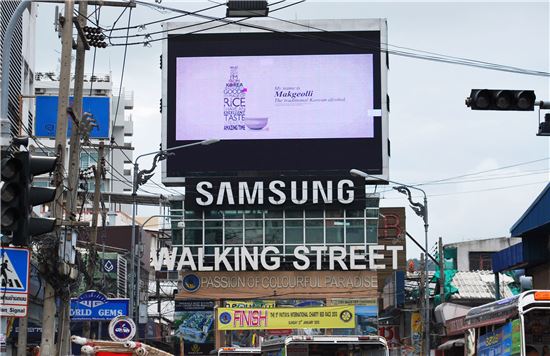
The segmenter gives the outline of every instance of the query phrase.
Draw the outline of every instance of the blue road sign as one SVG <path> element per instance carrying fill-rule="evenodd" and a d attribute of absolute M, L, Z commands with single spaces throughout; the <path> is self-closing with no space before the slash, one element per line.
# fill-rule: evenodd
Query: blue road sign
<path fill-rule="evenodd" d="M 28 293 L 29 281 L 29 275 L 30 255 L 29 250 L 25 249 L 8 247 L 0 247 L 0 293 Z"/>
<path fill-rule="evenodd" d="M 121 298 L 108 298 L 100 292 L 92 290 L 90 290 L 80 295 L 78 298 L 71 298 L 71 305 L 70 316 L 72 320 L 78 320 L 82 321 L 91 320 L 110 320 L 119 316 L 127 316 L 129 309 L 129 299 Z"/>

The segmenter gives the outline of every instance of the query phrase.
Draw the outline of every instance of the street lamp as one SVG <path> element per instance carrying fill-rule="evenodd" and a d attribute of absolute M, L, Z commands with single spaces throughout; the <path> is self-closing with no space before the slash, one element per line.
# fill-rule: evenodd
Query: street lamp
<path fill-rule="evenodd" d="M 366 178 L 370 178 L 383 181 L 397 185 L 398 186 L 392 188 L 407 196 L 410 206 L 417 215 L 423 219 L 425 235 L 425 259 L 424 264 L 426 280 L 425 284 L 424 301 L 425 308 L 424 312 L 425 344 L 425 355 L 430 355 L 430 321 L 429 298 L 429 289 L 428 266 L 427 262 L 428 260 L 428 205 L 427 196 L 424 190 L 414 186 L 401 183 L 386 179 L 382 179 L 378 177 L 370 175 L 362 171 L 355 169 L 350 169 L 350 175 Z M 419 190 L 423 195 L 423 203 L 415 202 L 412 199 L 412 195 L 410 189 Z"/>
<path fill-rule="evenodd" d="M 131 256 L 130 267 L 131 273 L 129 289 L 130 295 L 129 308 L 133 318 L 139 325 L 139 318 L 138 310 L 135 306 L 134 300 L 139 306 L 139 279 L 136 280 L 135 266 L 136 252 L 136 223 L 137 201 L 137 192 L 140 186 L 146 183 L 154 174 L 158 162 L 165 160 L 168 156 L 176 154 L 171 152 L 177 150 L 199 145 L 205 146 L 219 142 L 221 139 L 210 139 L 179 146 L 173 147 L 167 149 L 150 152 L 138 156 L 133 164 L 132 202 L 133 207 L 132 212 Z M 141 170 L 140 172 L 138 162 L 140 158 L 151 155 L 155 154 L 153 161 L 153 166 L 149 169 Z M 138 263 L 138 274 L 140 267 L 140 263 Z"/>

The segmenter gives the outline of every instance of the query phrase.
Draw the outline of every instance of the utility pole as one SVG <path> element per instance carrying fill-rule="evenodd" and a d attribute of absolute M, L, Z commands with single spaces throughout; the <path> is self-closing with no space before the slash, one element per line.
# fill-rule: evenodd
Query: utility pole
<path fill-rule="evenodd" d="M 444 289 L 445 283 L 445 262 L 443 246 L 442 241 L 442 237 L 439 237 L 439 241 L 438 245 L 439 251 L 439 275 L 440 297 L 440 302 L 443 303 L 445 302 L 445 293 Z"/>
<path fill-rule="evenodd" d="M 74 98 L 72 108 L 76 119 L 72 126 L 70 141 L 69 156 L 68 175 L 67 180 L 68 190 L 66 194 L 67 210 L 69 216 L 67 220 L 73 220 L 76 214 L 80 167 L 80 143 L 83 126 L 82 104 L 84 71 L 85 67 L 85 45 L 81 37 L 77 35 L 77 41 L 73 95 Z M 60 329 L 58 333 L 58 344 L 59 354 L 66 355 L 70 354 L 70 292 L 68 289 L 60 300 L 60 308 L 59 319 Z M 78 10 L 79 14 L 77 20 L 81 27 L 85 26 L 87 21 L 87 1 L 80 1 Z M 71 47 L 72 45 L 72 30 L 73 22 L 72 18 L 70 23 L 66 20 L 65 25 L 71 27 Z M 73 234 L 67 232 L 67 238 Z"/>
<path fill-rule="evenodd" d="M 72 35 L 72 24 L 74 5 L 73 0 L 65 0 L 64 22 L 62 32 L 62 41 L 61 64 L 58 100 L 58 108 L 55 147 L 59 158 L 58 163 L 54 177 L 54 181 L 56 189 L 56 199 L 52 206 L 53 217 L 61 221 L 63 218 L 63 199 L 64 161 L 67 137 L 67 115 L 66 111 L 68 106 L 69 100 L 71 73 Z M 51 284 L 46 281 L 45 286 L 44 295 L 41 346 L 40 350 L 42 355 L 52 355 L 56 354 L 55 343 L 55 324 L 56 306 L 55 302 L 56 292 Z"/>
<path fill-rule="evenodd" d="M 424 253 L 421 253 L 421 258 L 420 256 L 421 264 L 422 268 L 420 274 L 419 301 L 419 305 L 421 312 L 423 323 L 423 329 L 425 333 L 427 332 L 426 321 L 426 306 L 424 297 L 426 292 L 426 281 L 425 283 L 427 277 L 426 273 L 427 269 L 425 268 L 427 261 Z M 423 345 L 422 351 L 423 353 L 427 345 Z M 425 339 L 423 342 L 421 339 L 420 344 L 425 343 Z"/>
<path fill-rule="evenodd" d="M 89 246 L 87 266 L 87 273 L 89 277 L 86 287 L 87 291 L 93 288 L 93 277 L 95 273 L 97 248 L 96 249 L 98 226 L 98 219 L 100 203 L 101 187 L 101 179 L 103 175 L 104 144 L 102 140 L 100 143 L 98 159 L 98 163 L 94 170 L 95 179 L 93 207 L 91 232 L 88 246 Z M 84 325 L 83 331 L 84 337 L 89 338 L 90 334 L 91 322 L 87 321 Z"/>
<path fill-rule="evenodd" d="M 24 317 L 19 319 L 18 341 L 17 348 L 17 356 L 27 356 L 27 337 L 28 319 L 28 315 Z"/>

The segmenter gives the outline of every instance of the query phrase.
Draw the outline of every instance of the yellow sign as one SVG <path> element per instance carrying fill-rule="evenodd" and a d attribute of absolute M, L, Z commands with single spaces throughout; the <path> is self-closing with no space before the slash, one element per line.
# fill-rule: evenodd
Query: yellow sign
<path fill-rule="evenodd" d="M 217 329 L 221 331 L 232 330 L 289 329 L 355 328 L 356 323 L 354 310 L 354 306 L 331 306 L 327 307 L 282 308 L 217 308 Z"/>

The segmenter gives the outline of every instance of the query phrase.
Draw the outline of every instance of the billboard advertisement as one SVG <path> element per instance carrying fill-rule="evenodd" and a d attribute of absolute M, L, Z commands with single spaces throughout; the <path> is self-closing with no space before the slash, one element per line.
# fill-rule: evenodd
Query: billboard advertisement
<path fill-rule="evenodd" d="M 58 96 L 36 96 L 35 126 L 35 136 L 41 137 L 55 138 L 56 132 L 57 122 Z M 89 136 L 96 139 L 105 138 L 109 138 L 110 114 L 110 97 L 105 97 L 96 96 L 92 97 L 83 97 L 82 104 L 82 109 L 83 113 L 91 113 L 95 121 L 95 125 L 92 129 Z M 67 132 L 68 138 L 71 135 L 72 119 L 69 118 L 68 122 L 69 124 Z M 73 103 L 72 95 L 69 99 L 69 106 Z"/>
<path fill-rule="evenodd" d="M 182 341 L 183 346 L 185 350 L 184 354 L 203 355 L 208 355 L 211 351 L 215 349 L 214 334 L 214 302 L 206 300 L 188 300 L 183 301 L 181 300 L 175 302 L 174 332 L 174 336 Z"/>
<path fill-rule="evenodd" d="M 207 139 L 221 139 L 214 145 L 189 147 L 163 161 L 163 184 L 181 185 L 186 177 L 254 175 L 269 176 L 280 173 L 306 175 L 349 175 L 349 169 L 357 168 L 382 178 L 387 176 L 388 146 L 387 134 L 386 57 L 378 48 L 386 37 L 384 20 L 352 20 L 335 22 L 325 21 L 318 26 L 329 30 L 325 32 L 246 32 L 237 27 L 227 27 L 226 32 L 187 34 L 170 34 L 164 49 L 163 82 L 163 147 L 172 148 Z M 276 29 L 282 25 L 273 21 L 267 27 Z M 330 31 L 331 26 L 339 30 Z"/>

